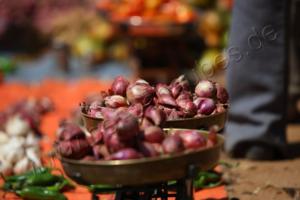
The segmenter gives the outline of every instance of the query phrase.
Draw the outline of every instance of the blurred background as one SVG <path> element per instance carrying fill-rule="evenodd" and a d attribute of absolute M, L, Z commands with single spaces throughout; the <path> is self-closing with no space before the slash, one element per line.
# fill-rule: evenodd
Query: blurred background
<path fill-rule="evenodd" d="M 131 78 L 141 77 L 153 82 L 167 82 L 180 74 L 184 73 L 191 79 L 198 79 L 202 76 L 210 76 L 222 70 L 222 62 L 223 49 L 226 45 L 232 5 L 232 0 L 42 0 L 38 1 L 30 0 L 1 0 L 0 8 L 0 82 L 4 83 L 15 82 L 38 83 L 44 80 L 70 80 L 86 78 L 108 81 L 121 74 Z"/>

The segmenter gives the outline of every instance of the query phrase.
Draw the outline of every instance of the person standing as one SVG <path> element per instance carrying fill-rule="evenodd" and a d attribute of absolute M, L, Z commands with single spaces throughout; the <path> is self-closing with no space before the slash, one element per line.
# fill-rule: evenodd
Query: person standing
<path fill-rule="evenodd" d="M 226 138 L 225 149 L 232 157 L 253 159 L 256 160 L 270 160 L 280 158 L 284 155 L 286 140 L 285 134 L 286 130 L 287 114 L 286 114 L 288 79 L 288 52 L 289 48 L 288 35 L 290 0 L 235 0 L 231 25 L 229 44 L 227 51 L 229 59 L 228 67 L 226 71 L 227 81 L 227 85 L 230 97 L 230 107 L 228 115 L 228 122 L 226 128 Z"/>

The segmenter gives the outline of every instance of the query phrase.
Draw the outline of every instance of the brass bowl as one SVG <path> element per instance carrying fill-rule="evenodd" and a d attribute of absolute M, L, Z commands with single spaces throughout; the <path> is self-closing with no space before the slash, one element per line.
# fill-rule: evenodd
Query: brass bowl
<path fill-rule="evenodd" d="M 208 130 L 210 126 L 217 125 L 218 127 L 218 131 L 222 130 L 224 128 L 227 116 L 227 109 L 226 111 L 219 113 L 207 116 L 200 117 L 194 118 L 188 118 L 173 120 L 166 121 L 163 126 L 165 128 L 174 128 L 193 129 L 201 129 Z M 89 116 L 83 109 L 81 112 L 85 128 L 90 132 L 98 127 L 98 124 L 104 119 L 100 118 L 97 118 Z"/>
<path fill-rule="evenodd" d="M 73 180 L 79 184 L 85 185 L 96 184 L 105 184 L 115 186 L 128 186 L 149 184 L 162 182 L 170 180 L 177 180 L 188 176 L 188 170 L 191 165 L 201 170 L 207 170 L 213 168 L 217 163 L 219 159 L 224 139 L 222 136 L 218 135 L 218 143 L 213 147 L 195 150 L 189 150 L 173 155 L 163 155 L 158 157 L 127 160 L 101 161 L 93 161 L 75 160 L 59 157 L 65 173 Z M 200 131 L 198 132 L 207 136 L 207 132 Z"/>
<path fill-rule="evenodd" d="M 192 118 L 179 119 L 166 121 L 164 125 L 165 128 L 174 128 L 193 129 L 202 129 L 207 130 L 212 126 L 217 125 L 218 127 L 218 131 L 222 130 L 224 128 L 227 117 L 227 111 L 225 111 L 223 112 L 207 116 Z"/>

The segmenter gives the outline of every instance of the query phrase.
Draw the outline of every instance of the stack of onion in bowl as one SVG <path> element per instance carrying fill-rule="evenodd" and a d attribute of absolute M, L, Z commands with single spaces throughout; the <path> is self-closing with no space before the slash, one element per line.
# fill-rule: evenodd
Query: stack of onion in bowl
<path fill-rule="evenodd" d="M 184 74 L 171 82 L 169 85 L 160 83 L 155 86 L 152 86 L 144 80 L 140 79 L 132 83 L 121 76 L 117 77 L 113 82 L 109 90 L 100 92 L 96 100 L 91 102 L 83 103 L 82 112 L 86 125 L 88 126 L 85 117 L 96 120 L 102 120 L 104 115 L 109 115 L 119 108 L 123 109 L 137 117 L 143 124 L 147 124 L 150 118 L 155 125 L 159 125 L 161 120 L 169 122 L 176 120 L 183 120 L 207 118 L 221 113 L 225 113 L 228 106 L 228 94 L 225 88 L 220 85 L 219 84 L 209 80 L 202 80 L 197 83 L 195 88 L 191 88 L 189 82 L 185 79 Z M 180 127 L 171 125 L 166 127 L 186 128 L 188 127 Z M 90 130 L 95 127 L 87 127 Z M 197 128 L 192 126 L 188 128 Z"/>
<path fill-rule="evenodd" d="M 78 160 L 118 160 L 137 159 L 145 157 L 154 157 L 169 154 L 171 155 L 182 152 L 192 150 L 211 147 L 217 143 L 217 136 L 216 132 L 213 128 L 207 136 L 201 135 L 198 130 L 177 129 L 163 130 L 160 126 L 164 120 L 155 122 L 151 120 L 151 117 L 143 118 L 148 120 L 150 124 L 142 123 L 139 118 L 119 107 L 118 109 L 106 115 L 104 112 L 104 119 L 97 128 L 93 130 L 91 134 L 86 133 L 76 125 L 68 122 L 63 122 L 58 130 L 58 139 L 55 145 L 56 151 L 63 157 Z M 155 112 L 159 110 L 154 110 Z"/>

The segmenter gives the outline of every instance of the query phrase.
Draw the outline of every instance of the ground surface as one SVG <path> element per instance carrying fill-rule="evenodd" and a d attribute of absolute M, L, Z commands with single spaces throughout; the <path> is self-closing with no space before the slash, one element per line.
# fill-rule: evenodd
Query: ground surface
<path fill-rule="evenodd" d="M 227 183 L 227 190 L 229 194 L 229 199 L 253 200 L 251 199 L 260 200 L 300 200 L 300 155 L 292 159 L 268 162 L 257 162 L 245 160 L 234 160 L 230 159 L 224 155 L 222 160 L 224 160 L 232 165 L 231 169 L 226 169 L 224 175 L 224 179 Z M 289 143 L 300 143 L 300 124 L 296 125 L 289 125 L 288 130 L 288 137 Z M 292 152 L 297 155 L 300 150 L 300 146 L 293 145 L 294 150 Z"/>

